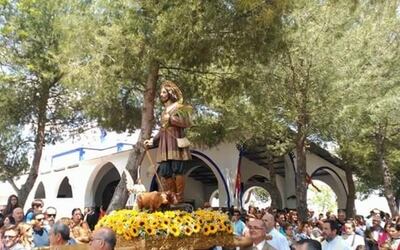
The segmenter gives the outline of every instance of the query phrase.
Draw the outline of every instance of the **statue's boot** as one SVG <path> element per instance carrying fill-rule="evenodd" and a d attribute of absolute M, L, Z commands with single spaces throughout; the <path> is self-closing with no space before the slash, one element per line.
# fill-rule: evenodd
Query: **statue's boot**
<path fill-rule="evenodd" d="M 168 187 L 163 190 L 168 191 L 170 191 L 174 193 L 176 193 L 176 186 L 175 179 L 173 178 L 166 178 L 166 187 Z"/>
<path fill-rule="evenodd" d="M 178 175 L 175 177 L 176 187 L 177 199 L 179 203 L 182 203 L 184 201 L 184 197 L 185 181 L 185 177 L 182 175 Z"/>

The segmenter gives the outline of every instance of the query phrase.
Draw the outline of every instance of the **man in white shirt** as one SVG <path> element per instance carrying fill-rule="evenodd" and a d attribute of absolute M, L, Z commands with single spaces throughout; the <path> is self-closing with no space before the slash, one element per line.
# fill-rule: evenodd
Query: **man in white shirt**
<path fill-rule="evenodd" d="M 265 237 L 267 230 L 267 228 L 265 224 L 262 220 L 256 219 L 252 219 L 254 220 L 250 220 L 247 224 L 247 228 L 249 229 L 249 234 L 251 239 L 253 243 L 252 247 L 246 248 L 244 249 L 247 250 L 277 250 L 267 243 Z"/>
<path fill-rule="evenodd" d="M 323 223 L 323 235 L 325 239 L 322 243 L 322 250 L 351 250 L 351 248 L 341 237 L 336 234 L 338 234 L 339 226 L 337 222 L 337 221 L 332 220 L 328 220 Z"/>
<path fill-rule="evenodd" d="M 276 224 L 274 216 L 272 214 L 266 213 L 262 218 L 266 226 L 267 230 L 266 234 L 272 237 L 272 239 L 267 241 L 271 246 L 278 250 L 290 250 L 288 241 L 285 236 L 280 233 L 279 232 L 275 227 Z"/>
<path fill-rule="evenodd" d="M 360 245 L 365 245 L 364 238 L 361 236 L 356 234 L 355 231 L 355 225 L 353 221 L 346 221 L 343 227 L 344 227 L 344 232 L 342 235 L 342 237 L 347 244 L 354 250 Z"/>

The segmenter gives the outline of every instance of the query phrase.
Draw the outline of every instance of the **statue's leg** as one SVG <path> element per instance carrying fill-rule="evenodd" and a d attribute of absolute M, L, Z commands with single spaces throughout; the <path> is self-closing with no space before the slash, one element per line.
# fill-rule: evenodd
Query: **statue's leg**
<path fill-rule="evenodd" d="M 185 179 L 184 172 L 184 161 L 174 161 L 173 165 L 172 163 L 172 168 L 175 175 L 175 182 L 177 199 L 179 203 L 182 203 L 184 200 Z"/>
<path fill-rule="evenodd" d="M 185 177 L 182 175 L 176 175 L 175 178 L 176 178 L 175 183 L 176 181 L 176 187 L 177 199 L 179 203 L 182 203 L 184 201 L 184 197 L 185 181 Z"/>
<path fill-rule="evenodd" d="M 173 178 L 173 173 L 171 165 L 171 161 L 166 161 L 160 163 L 158 174 L 159 174 L 161 183 L 160 184 L 162 188 L 163 189 L 159 189 L 159 191 L 169 191 L 174 192 L 175 188 L 175 182 Z"/>
<path fill-rule="evenodd" d="M 172 176 L 171 178 L 167 178 L 166 181 L 166 185 L 168 188 L 164 191 L 170 191 L 174 193 L 176 193 L 176 187 L 175 180 Z"/>

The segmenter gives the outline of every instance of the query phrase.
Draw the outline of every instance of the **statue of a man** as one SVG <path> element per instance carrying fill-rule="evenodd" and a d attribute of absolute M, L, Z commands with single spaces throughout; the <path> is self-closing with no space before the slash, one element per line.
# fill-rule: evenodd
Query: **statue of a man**
<path fill-rule="evenodd" d="M 161 184 L 163 187 L 164 191 L 171 191 L 176 193 L 178 202 L 183 202 L 184 196 L 185 181 L 183 173 L 185 161 L 191 160 L 191 154 L 188 146 L 184 147 L 178 147 L 178 143 L 177 139 L 185 137 L 185 129 L 191 126 L 190 114 L 193 109 L 189 106 L 183 105 L 183 98 L 181 90 L 171 81 L 166 81 L 161 85 L 160 100 L 164 107 L 161 117 L 161 127 L 158 133 L 155 137 L 145 141 L 144 144 L 147 146 L 158 146 L 157 151 L 157 161 L 159 164 L 158 173 L 161 178 Z"/>

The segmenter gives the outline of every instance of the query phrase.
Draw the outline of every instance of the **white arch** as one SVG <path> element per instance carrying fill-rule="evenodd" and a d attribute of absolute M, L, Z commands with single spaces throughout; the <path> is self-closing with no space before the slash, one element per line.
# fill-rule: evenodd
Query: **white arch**
<path fill-rule="evenodd" d="M 113 168 L 120 174 L 120 171 L 115 166 L 112 162 L 105 162 L 107 163 L 98 164 L 93 170 L 87 182 L 86 190 L 85 191 L 85 206 L 92 206 L 94 205 L 95 197 L 95 190 L 98 186 L 103 176 L 106 174 Z"/>

